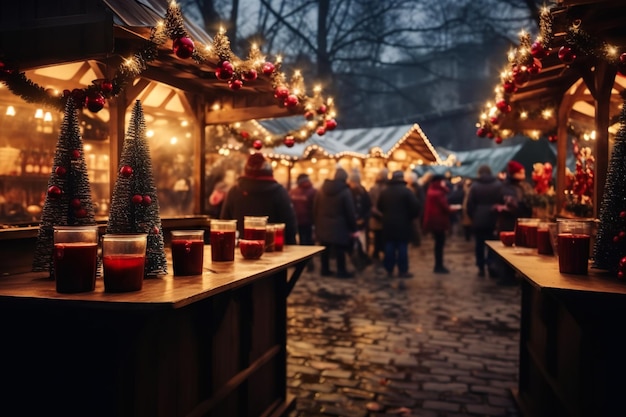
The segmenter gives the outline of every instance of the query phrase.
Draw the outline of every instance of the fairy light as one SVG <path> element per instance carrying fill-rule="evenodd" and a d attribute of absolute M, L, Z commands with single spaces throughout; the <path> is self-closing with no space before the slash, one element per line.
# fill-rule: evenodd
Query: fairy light
<path fill-rule="evenodd" d="M 542 118 L 546 120 L 552 118 L 553 112 L 551 109 L 544 109 L 541 113 Z"/>

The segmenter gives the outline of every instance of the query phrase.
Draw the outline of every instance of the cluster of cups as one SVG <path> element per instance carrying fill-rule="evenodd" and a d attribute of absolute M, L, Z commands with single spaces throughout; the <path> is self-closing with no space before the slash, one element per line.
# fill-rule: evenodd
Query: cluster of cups
<path fill-rule="evenodd" d="M 94 291 L 96 278 L 99 240 L 98 226 L 55 226 L 54 233 L 53 266 L 57 293 L 74 293 Z M 142 289 L 147 243 L 147 234 L 103 234 L 102 239 L 102 259 L 104 288 L 106 292 L 123 292 L 138 291 Z M 244 217 L 244 238 L 239 240 L 239 249 L 244 259 L 258 259 L 266 252 L 284 250 L 284 224 L 267 224 L 267 217 Z M 204 251 L 204 230 L 173 230 L 171 234 L 171 248 L 174 276 L 201 275 L 203 271 Z M 211 220 L 210 239 L 212 262 L 233 262 L 236 244 L 236 220 Z"/>
<path fill-rule="evenodd" d="M 531 248 L 536 249 L 538 254 L 545 255 L 551 255 L 556 254 L 558 258 L 559 270 L 562 273 L 583 275 L 588 273 L 588 265 L 593 245 L 597 223 L 596 219 L 558 219 L 554 222 L 543 221 L 535 218 L 521 218 L 516 221 L 515 231 L 500 231 L 500 240 L 506 246 L 514 246 L 518 248 Z"/>
<path fill-rule="evenodd" d="M 282 251 L 284 247 L 284 235 L 285 223 L 268 223 L 268 216 L 244 216 L 244 221 L 243 236 L 238 241 L 239 251 L 244 259 L 259 259 L 265 252 Z M 236 243 L 237 220 L 210 220 L 210 229 L 211 257 L 213 262 L 228 262 L 234 260 Z"/>

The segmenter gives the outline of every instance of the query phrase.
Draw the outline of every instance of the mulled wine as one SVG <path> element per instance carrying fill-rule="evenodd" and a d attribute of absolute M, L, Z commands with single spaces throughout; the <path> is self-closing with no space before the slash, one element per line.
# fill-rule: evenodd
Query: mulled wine
<path fill-rule="evenodd" d="M 284 227 L 276 227 L 275 231 L 274 246 L 275 251 L 283 251 L 284 245 Z"/>
<path fill-rule="evenodd" d="M 234 261 L 235 241 L 235 231 L 225 231 L 211 230 L 210 235 L 210 241 L 212 261 L 217 262 Z"/>
<path fill-rule="evenodd" d="M 201 275 L 203 268 L 204 241 L 202 240 L 177 239 L 171 241 L 171 246 L 173 266 L 174 275 Z"/>
<path fill-rule="evenodd" d="M 552 245 L 551 241 L 550 232 L 548 228 L 539 228 L 537 231 L 537 250 L 538 254 L 547 255 L 553 255 Z"/>
<path fill-rule="evenodd" d="M 260 240 L 265 241 L 266 239 L 266 228 L 265 226 L 261 228 L 244 228 L 244 239 L 249 240 Z"/>
<path fill-rule="evenodd" d="M 258 240 L 250 240 L 240 239 L 239 244 L 239 248 L 242 255 L 245 259 L 259 259 L 263 255 L 264 251 L 264 241 Z"/>
<path fill-rule="evenodd" d="M 524 237 L 525 246 L 529 248 L 536 248 L 537 246 L 537 237 L 538 225 L 536 224 L 530 224 L 525 226 L 525 239 Z"/>
<path fill-rule="evenodd" d="M 60 293 L 74 293 L 92 291 L 95 289 L 96 268 L 97 253 L 98 247 L 97 243 L 71 242 L 65 243 L 55 243 L 53 260 L 54 262 L 54 272 L 56 283 L 56 290 Z"/>
<path fill-rule="evenodd" d="M 521 224 L 518 220 L 518 222 L 515 227 L 515 239 L 514 243 L 516 247 L 524 247 L 526 244 L 526 232 L 527 226 L 523 224 Z"/>
<path fill-rule="evenodd" d="M 586 234 L 563 233 L 559 233 L 558 238 L 558 250 L 559 270 L 561 273 L 576 274 L 587 274 L 588 270 L 588 263 L 590 247 L 590 236 Z"/>
<path fill-rule="evenodd" d="M 273 252 L 275 249 L 275 228 L 272 226 L 268 225 L 266 229 L 265 242 L 265 247 L 264 251 L 267 252 Z"/>
<path fill-rule="evenodd" d="M 501 231 L 499 235 L 501 242 L 506 246 L 511 246 L 515 243 L 515 239 L 516 233 L 513 231 Z"/>
<path fill-rule="evenodd" d="M 104 286 L 106 292 L 122 292 L 137 291 L 141 290 L 144 276 L 145 255 L 138 255 L 132 254 L 128 255 L 120 254 L 118 255 L 105 255 L 103 258 Z"/>

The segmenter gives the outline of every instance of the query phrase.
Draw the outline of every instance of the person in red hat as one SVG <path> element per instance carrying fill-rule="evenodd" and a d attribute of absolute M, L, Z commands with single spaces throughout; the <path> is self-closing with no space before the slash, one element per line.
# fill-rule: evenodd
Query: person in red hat
<path fill-rule="evenodd" d="M 244 216 L 268 216 L 268 223 L 285 223 L 285 244 L 296 244 L 296 231 L 297 225 L 295 212 L 290 198 L 286 189 L 274 179 L 272 166 L 262 153 L 258 152 L 250 155 L 244 168 L 244 173 L 230 189 L 223 204 L 220 215 L 220 219 L 236 219 L 239 235 L 243 237 Z"/>

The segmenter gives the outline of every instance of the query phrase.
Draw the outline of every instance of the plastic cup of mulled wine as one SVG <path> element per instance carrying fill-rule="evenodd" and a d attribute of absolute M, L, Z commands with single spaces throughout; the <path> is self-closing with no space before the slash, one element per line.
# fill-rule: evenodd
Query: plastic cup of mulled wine
<path fill-rule="evenodd" d="M 274 250 L 277 251 L 283 251 L 284 247 L 284 239 L 285 223 L 275 223 L 273 224 L 274 230 Z"/>
<path fill-rule="evenodd" d="M 583 220 L 571 219 L 557 219 L 557 230 L 558 252 L 559 272 L 563 273 L 584 275 L 588 273 L 588 264 L 590 251 L 591 229 L 591 223 Z"/>
<path fill-rule="evenodd" d="M 212 219 L 210 222 L 210 236 L 209 240 L 211 249 L 211 262 L 229 262 L 234 261 L 235 245 L 236 240 L 237 220 L 224 220 Z"/>
<path fill-rule="evenodd" d="M 202 275 L 203 270 L 204 250 L 204 230 L 173 230 L 171 233 L 171 247 L 174 276 Z"/>
<path fill-rule="evenodd" d="M 95 287 L 97 264 L 98 240 L 98 226 L 53 226 L 53 268 L 56 285 L 56 291 L 60 293 L 76 293 L 93 291 Z"/>
<path fill-rule="evenodd" d="M 142 289 L 144 276 L 147 244 L 147 234 L 143 233 L 131 233 L 127 234 L 107 234 L 103 235 L 102 245 L 103 257 L 103 277 L 105 292 L 127 292 L 138 291 Z"/>

